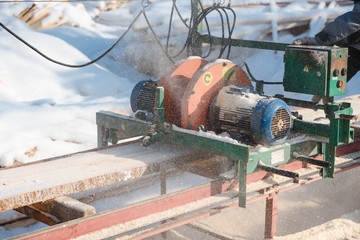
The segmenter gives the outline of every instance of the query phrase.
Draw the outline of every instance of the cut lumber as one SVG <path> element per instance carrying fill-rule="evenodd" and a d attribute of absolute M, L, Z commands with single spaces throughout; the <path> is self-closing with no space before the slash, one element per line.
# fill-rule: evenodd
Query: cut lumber
<path fill-rule="evenodd" d="M 87 190 L 140 177 L 144 175 L 151 174 L 184 162 L 195 159 L 201 153 L 172 145 L 156 144 L 146 148 L 139 143 L 134 143 L 128 145 L 112 147 L 99 150 L 95 150 L 63 157 L 59 157 L 52 160 L 0 170 L 0 212 L 17 208 Z"/>

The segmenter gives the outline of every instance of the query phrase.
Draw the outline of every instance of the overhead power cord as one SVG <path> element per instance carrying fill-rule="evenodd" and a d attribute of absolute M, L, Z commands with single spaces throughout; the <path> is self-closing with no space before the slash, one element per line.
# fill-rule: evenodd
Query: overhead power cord
<path fill-rule="evenodd" d="M 176 62 L 172 59 L 172 57 L 168 54 L 167 50 L 164 49 L 163 45 L 162 45 L 160 40 L 156 34 L 149 21 L 149 19 L 148 19 L 146 14 L 145 11 L 142 11 L 142 13 L 149 27 L 149 28 L 153 34 L 157 42 L 164 53 L 173 64 Z"/>
<path fill-rule="evenodd" d="M 62 66 L 73 68 L 80 68 L 85 67 L 97 62 L 105 56 L 116 47 L 121 40 L 126 36 L 140 16 L 144 13 L 144 10 L 141 10 L 132 22 L 127 29 L 122 35 L 111 47 L 98 57 L 95 59 L 84 64 L 76 65 L 69 64 L 58 61 L 51 58 L 26 41 L 8 28 L 2 23 L 0 21 L 0 26 L 9 33 L 23 43 L 41 56 L 48 60 L 49 61 Z"/>
<path fill-rule="evenodd" d="M 234 68 L 228 76 L 226 80 L 227 81 L 229 81 L 231 79 L 232 75 L 234 75 L 238 69 L 243 67 L 244 65 L 246 69 L 246 71 L 249 75 L 251 81 L 256 82 L 261 82 L 262 84 L 275 85 L 279 85 L 284 83 L 282 82 L 267 82 L 262 80 L 258 80 L 253 76 L 247 63 L 246 62 L 242 62 Z"/>
<path fill-rule="evenodd" d="M 0 22 L 0 26 L 9 33 L 45 59 L 59 65 L 72 68 L 81 68 L 97 62 L 105 56 L 117 46 L 120 41 L 124 39 L 124 38 L 132 28 L 141 15 L 143 15 L 150 30 L 153 34 L 162 51 L 172 63 L 176 63 L 173 59 L 181 55 L 186 50 L 188 56 L 192 55 L 195 49 L 194 47 L 199 36 L 198 27 L 202 22 L 204 22 L 208 36 L 212 40 L 211 29 L 207 17 L 211 13 L 216 12 L 218 13 L 221 21 L 221 37 L 222 41 L 218 58 L 222 58 L 226 50 L 228 48 L 226 58 L 229 59 L 231 48 L 231 40 L 236 21 L 236 15 L 234 11 L 230 6 L 221 6 L 225 2 L 220 0 L 214 1 L 213 5 L 205 9 L 204 8 L 200 0 L 191 0 L 191 10 L 200 7 L 200 12 L 195 17 L 192 11 L 191 15 L 189 23 L 187 23 L 188 19 L 184 19 L 179 10 L 176 4 L 176 0 L 173 0 L 165 48 L 162 44 L 161 41 L 155 32 L 146 14 L 145 9 L 152 3 L 148 0 L 142 0 L 141 4 L 143 8 L 136 16 L 127 29 L 117 41 L 107 50 L 105 52 L 95 59 L 86 63 L 77 65 L 62 62 L 52 59 L 12 31 Z M 171 32 L 174 14 L 175 10 L 183 24 L 188 28 L 187 38 L 183 46 L 179 52 L 172 56 L 169 53 Z M 213 50 L 213 42 L 210 40 L 208 53 L 201 57 L 206 58 L 210 56 Z M 87 1 L 98 1 L 96 0 L 69 0 L 74 2 Z M 232 15 L 233 22 L 230 21 L 229 11 Z M 227 44 L 225 44 L 226 34 L 228 39 Z M 62 2 L 62 0 L 54 0 L 57 1 Z M 251 74 L 249 70 L 248 70 L 250 76 Z M 253 81 L 256 79 L 252 77 Z M 40 0 L 42 2 L 48 2 Z M 263 82 L 267 84 L 271 83 Z"/>
<path fill-rule="evenodd" d="M 224 3 L 224 1 L 214 1 L 214 4 L 212 6 L 205 9 L 204 8 L 200 0 L 191 0 L 191 8 L 192 10 L 200 6 L 200 12 L 196 17 L 192 11 L 189 24 L 186 22 L 190 19 L 184 19 L 181 14 L 178 8 L 175 0 L 173 0 L 172 9 L 171 8 L 168 30 L 165 47 L 162 45 L 161 41 L 155 32 L 144 10 L 144 16 L 148 25 L 148 26 L 162 50 L 169 60 L 174 63 L 174 58 L 179 57 L 186 49 L 187 56 L 193 55 L 195 45 L 196 41 L 199 36 L 198 31 L 198 26 L 203 22 L 204 22 L 206 30 L 211 40 L 211 29 L 208 21 L 207 16 L 213 12 L 218 12 L 221 22 L 222 41 L 218 58 L 222 58 L 227 48 L 228 49 L 227 53 L 226 58 L 230 58 L 231 44 L 231 39 L 234 29 L 236 21 L 236 15 L 234 11 L 230 6 L 222 6 Z M 174 15 L 174 11 L 176 11 L 180 19 L 183 23 L 188 29 L 187 37 L 185 42 L 182 48 L 175 54 L 171 56 L 169 52 L 171 33 Z M 209 41 L 209 52 L 201 57 L 206 58 L 210 56 L 213 50 L 213 43 Z M 226 33 L 227 31 L 228 44 L 225 44 Z M 232 14 L 233 20 L 231 23 L 230 19 L 229 12 Z"/>
<path fill-rule="evenodd" d="M 262 84 L 275 85 L 281 85 L 284 83 L 282 82 L 271 82 L 260 80 L 255 79 L 252 74 L 249 68 L 247 63 L 245 62 L 243 62 L 244 67 L 245 65 L 246 70 L 249 75 L 251 80 L 254 82 L 261 82 Z M 242 65 L 241 63 L 240 65 Z"/>
<path fill-rule="evenodd" d="M 229 81 L 231 79 L 232 75 L 236 73 L 236 71 L 244 66 L 245 66 L 247 72 L 249 76 L 251 81 L 256 82 L 261 82 L 262 84 L 273 85 L 279 85 L 284 83 L 282 82 L 271 82 L 260 80 L 258 80 L 253 76 L 247 63 L 245 61 L 239 64 L 233 69 L 229 75 L 228 74 L 227 81 Z"/>
<path fill-rule="evenodd" d="M 206 27 L 210 40 L 212 36 L 207 18 L 208 15 L 215 11 L 218 13 L 221 20 L 222 43 L 220 47 L 220 52 L 218 58 L 222 58 L 222 57 L 227 47 L 228 51 L 226 56 L 227 60 L 230 56 L 231 46 L 231 38 L 235 27 L 236 19 L 236 15 L 234 11 L 230 6 L 231 5 L 226 6 L 222 6 L 223 2 L 219 1 L 215 2 L 211 7 L 204 9 L 200 1 L 196 0 L 198 5 L 200 5 L 202 11 L 200 13 L 195 20 L 189 37 L 192 39 L 192 44 L 188 44 L 188 52 L 191 52 L 197 37 L 197 29 L 204 19 Z M 210 42 L 209 52 L 203 58 L 209 57 L 212 51 L 212 43 Z M 226 27 L 227 29 L 227 38 L 229 39 L 228 44 L 225 44 L 225 38 Z M 234 21 L 230 22 L 230 17 L 228 11 L 232 13 L 233 20 Z"/>

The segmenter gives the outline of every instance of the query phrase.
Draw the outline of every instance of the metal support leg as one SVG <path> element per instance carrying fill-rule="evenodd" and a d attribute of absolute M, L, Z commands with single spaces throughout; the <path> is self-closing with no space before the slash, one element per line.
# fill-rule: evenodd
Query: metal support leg
<path fill-rule="evenodd" d="M 166 177 L 167 179 L 167 174 L 166 170 L 161 170 L 160 173 L 160 187 L 161 195 L 163 195 L 167 193 L 166 184 L 167 186 Z M 167 239 L 167 233 L 166 231 L 161 233 L 162 238 Z M 164 220 L 166 221 L 162 221 L 161 224 L 164 224 L 168 221 Z"/>
<path fill-rule="evenodd" d="M 107 146 L 107 142 L 105 140 L 104 142 L 106 132 L 105 129 L 105 127 L 101 125 L 97 125 L 97 142 L 98 148 L 105 147 Z"/>
<path fill-rule="evenodd" d="M 166 170 L 162 170 L 160 173 L 160 181 L 161 195 L 163 195 L 167 193 L 166 188 L 167 183 L 166 182 L 167 175 Z"/>
<path fill-rule="evenodd" d="M 335 167 L 335 161 L 336 147 L 329 144 L 325 144 L 324 159 L 325 161 L 330 163 L 331 165 L 331 167 L 329 168 L 324 168 L 323 171 L 323 175 L 324 179 L 326 177 L 333 178 Z"/>
<path fill-rule="evenodd" d="M 270 239 L 276 236 L 277 219 L 278 209 L 278 194 L 277 192 L 270 196 L 266 199 L 266 204 L 265 223 L 265 239 Z"/>
<path fill-rule="evenodd" d="M 239 206 L 245 208 L 246 206 L 246 186 L 247 166 L 247 162 L 243 161 L 240 158 L 238 165 L 238 169 L 239 187 Z"/>

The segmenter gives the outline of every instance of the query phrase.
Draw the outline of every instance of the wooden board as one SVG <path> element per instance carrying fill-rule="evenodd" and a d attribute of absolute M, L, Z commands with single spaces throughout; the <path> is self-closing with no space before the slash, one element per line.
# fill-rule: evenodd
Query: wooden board
<path fill-rule="evenodd" d="M 136 178 L 148 174 L 154 173 L 169 168 L 178 162 L 183 162 L 187 160 L 196 158 L 198 152 L 179 147 L 173 145 L 155 144 L 146 148 L 139 143 L 134 143 L 129 145 L 115 147 L 75 154 L 50 160 L 18 167 L 0 170 L 0 212 L 67 195 L 74 193 Z"/>

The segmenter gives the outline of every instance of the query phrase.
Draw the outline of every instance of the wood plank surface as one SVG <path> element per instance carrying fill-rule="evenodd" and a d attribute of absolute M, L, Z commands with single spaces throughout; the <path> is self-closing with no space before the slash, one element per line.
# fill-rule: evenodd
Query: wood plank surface
<path fill-rule="evenodd" d="M 198 152 L 172 145 L 156 144 L 146 148 L 139 143 L 135 143 L 129 145 L 75 154 L 56 159 L 49 161 L 45 161 L 24 166 L 0 170 L 0 212 L 67 195 L 74 193 L 91 189 L 124 181 L 160 171 L 162 169 L 167 169 L 180 161 L 182 162 L 187 159 L 196 157 Z"/>

